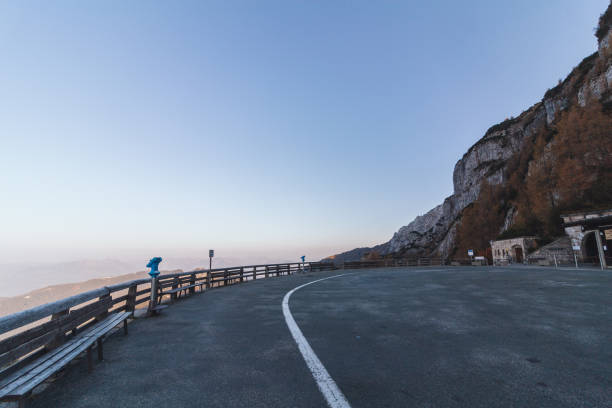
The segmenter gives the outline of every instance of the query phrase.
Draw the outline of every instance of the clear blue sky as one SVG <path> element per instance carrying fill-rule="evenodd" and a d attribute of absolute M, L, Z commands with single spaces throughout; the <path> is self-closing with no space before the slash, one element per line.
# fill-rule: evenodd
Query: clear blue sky
<path fill-rule="evenodd" d="M 438 204 L 452 192 L 452 170 L 457 160 L 492 125 L 531 106 L 597 46 L 592 32 L 608 0 L 426 1 L 163 1 L 3 1 L 0 5 L 0 201 L 0 257 L 7 262 L 138 256 L 204 256 L 209 247 L 234 256 L 264 253 L 271 258 L 316 258 L 344 250 L 387 241 L 398 228 Z"/>

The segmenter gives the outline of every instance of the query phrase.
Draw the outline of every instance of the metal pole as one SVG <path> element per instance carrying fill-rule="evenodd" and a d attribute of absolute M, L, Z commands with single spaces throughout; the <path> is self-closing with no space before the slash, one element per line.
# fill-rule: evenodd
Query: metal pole
<path fill-rule="evenodd" d="M 558 268 L 558 266 L 556 258 L 556 254 L 553 254 L 553 256 L 555 264 L 555 268 Z"/>
<path fill-rule="evenodd" d="M 574 251 L 574 256 L 576 269 L 578 269 L 578 265 L 576 253 Z"/>
<path fill-rule="evenodd" d="M 603 270 L 607 267 L 604 254 L 602 242 L 600 235 L 600 231 L 599 230 L 595 230 L 594 232 L 595 234 L 598 251 L 598 253 L 600 264 L 601 270 Z"/>
<path fill-rule="evenodd" d="M 149 309 L 152 310 L 155 308 L 157 299 L 156 300 L 157 289 L 156 291 L 157 283 L 157 278 L 155 277 L 151 277 L 151 291 L 150 304 Z"/>

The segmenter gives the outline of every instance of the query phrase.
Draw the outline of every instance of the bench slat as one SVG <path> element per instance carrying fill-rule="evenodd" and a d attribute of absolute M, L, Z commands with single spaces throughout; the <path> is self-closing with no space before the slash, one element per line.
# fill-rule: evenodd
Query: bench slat
<path fill-rule="evenodd" d="M 3 393 L 6 386 L 14 381 L 18 378 L 24 375 L 38 365 L 43 363 L 47 359 L 61 352 L 65 348 L 70 346 L 72 344 L 69 342 L 65 343 L 49 352 L 44 354 L 39 358 L 35 360 L 29 364 L 23 367 L 6 377 L 0 380 L 0 398 L 2 398 Z"/>
<path fill-rule="evenodd" d="M 64 355 L 78 346 L 79 342 L 83 341 L 83 338 L 78 338 L 63 344 L 63 345 L 49 353 L 45 354 L 31 364 L 14 373 L 0 391 L 0 399 L 7 396 L 12 397 L 16 397 L 20 395 L 11 392 L 16 388 L 20 386 L 30 378 L 32 372 L 37 373 L 52 365 Z"/>
<path fill-rule="evenodd" d="M 96 326 L 91 332 L 84 336 L 79 346 L 75 348 L 57 362 L 56 364 L 37 374 L 18 388 L 13 390 L 9 397 L 23 396 L 46 379 L 62 368 L 84 351 L 95 343 L 99 338 L 103 336 L 124 320 L 128 318 L 132 313 L 127 312 L 119 313 L 106 319 Z"/>
<path fill-rule="evenodd" d="M 127 318 L 132 314 L 129 312 L 122 312 L 118 313 L 113 313 L 108 317 L 97 324 L 93 326 L 88 330 L 85 331 L 77 337 L 99 337 L 98 334 L 101 330 L 107 332 L 120 322 Z"/>
<path fill-rule="evenodd" d="M 0 380 L 0 386 L 4 387 L 5 385 L 10 383 L 16 379 L 25 375 L 29 371 L 34 369 L 39 365 L 44 363 L 51 358 L 61 353 L 65 352 L 66 349 L 74 345 L 74 343 L 84 337 L 91 335 L 94 330 L 98 330 L 103 327 L 101 323 L 108 321 L 117 317 L 114 315 L 110 315 L 107 319 L 103 320 L 98 324 L 88 328 L 77 336 L 55 348 L 49 352 L 44 354 L 40 358 L 20 369 L 11 375 L 5 378 Z M 0 398 L 2 394 L 0 390 Z"/>
<path fill-rule="evenodd" d="M 34 388 L 66 365 L 95 342 L 95 338 L 83 338 L 81 341 L 76 343 L 75 347 L 71 347 L 66 354 L 62 354 L 53 359 L 53 362 L 31 371 L 25 378 L 10 385 L 11 390 L 5 396 L 11 398 L 21 397 L 25 395 Z"/>
<path fill-rule="evenodd" d="M 79 354 L 93 344 L 99 338 L 105 334 L 118 324 L 129 317 L 131 313 L 127 312 L 114 314 L 103 320 L 98 324 L 93 326 L 56 349 L 44 355 L 39 359 L 33 363 L 23 368 L 8 378 L 5 385 L 0 390 L 0 398 L 14 398 L 23 396 L 47 378 L 62 368 Z"/>
<path fill-rule="evenodd" d="M 6 353 L 12 349 L 30 341 L 36 338 L 44 335 L 49 331 L 56 331 L 65 327 L 67 332 L 72 328 L 72 324 L 76 326 L 94 317 L 99 314 L 101 309 L 110 307 L 112 301 L 109 297 L 75 310 L 71 311 L 68 314 L 57 319 L 46 322 L 36 327 L 24 331 L 6 339 L 0 341 L 0 354 Z"/>
<path fill-rule="evenodd" d="M 91 304 L 86 306 L 58 319 L 44 323 L 45 328 L 21 333 L 13 337 L 6 340 L 3 349 L 8 349 L 8 351 L 0 355 L 0 366 L 13 362 L 38 348 L 50 343 L 55 339 L 64 337 L 65 333 L 75 328 L 80 324 L 85 322 L 105 312 L 108 308 L 110 304 L 110 297 L 109 299 Z"/>
<path fill-rule="evenodd" d="M 24 356 L 33 351 L 49 343 L 55 339 L 58 334 L 58 330 L 47 332 L 47 333 L 30 341 L 12 349 L 4 354 L 0 355 L 0 367 L 17 360 L 22 356 Z"/>
<path fill-rule="evenodd" d="M 172 289 L 168 291 L 164 291 L 159 293 L 160 295 L 169 294 L 175 293 L 183 290 L 199 286 L 202 286 L 199 284 L 196 284 L 192 285 L 184 286 Z"/>

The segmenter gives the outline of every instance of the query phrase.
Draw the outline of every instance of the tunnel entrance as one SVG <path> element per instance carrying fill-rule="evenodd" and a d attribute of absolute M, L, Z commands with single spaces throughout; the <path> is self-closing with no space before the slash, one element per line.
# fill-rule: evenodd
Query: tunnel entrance
<path fill-rule="evenodd" d="M 600 266 L 599 256 L 596 238 L 595 236 L 595 232 L 591 231 L 585 235 L 583 242 L 583 248 L 584 260 L 589 263 Z"/>
<path fill-rule="evenodd" d="M 515 246 L 513 249 L 515 257 L 515 262 L 518 263 L 523 263 L 523 252 L 522 247 L 518 246 Z"/>

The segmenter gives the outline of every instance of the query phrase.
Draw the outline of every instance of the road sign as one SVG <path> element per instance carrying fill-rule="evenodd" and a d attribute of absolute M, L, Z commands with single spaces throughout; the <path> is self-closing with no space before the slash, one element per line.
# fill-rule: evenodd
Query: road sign
<path fill-rule="evenodd" d="M 575 245 L 571 247 L 574 249 L 572 250 L 576 251 L 580 251 L 581 247 L 579 245 Z"/>
<path fill-rule="evenodd" d="M 609 229 L 605 230 L 605 239 L 611 241 L 612 241 L 612 229 Z"/>
<path fill-rule="evenodd" d="M 472 256 L 474 255 L 474 251 L 471 249 L 469 249 L 468 252 L 468 256 Z"/>
<path fill-rule="evenodd" d="M 209 256 L 210 258 L 214 257 L 214 250 L 212 249 L 210 250 L 209 251 Z"/>

